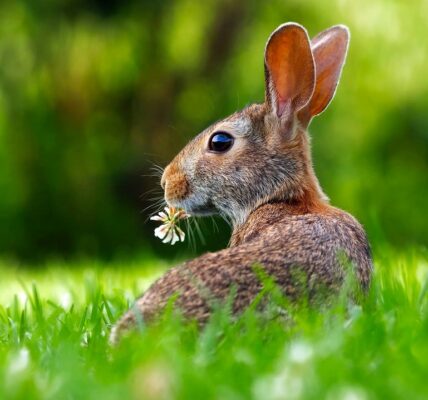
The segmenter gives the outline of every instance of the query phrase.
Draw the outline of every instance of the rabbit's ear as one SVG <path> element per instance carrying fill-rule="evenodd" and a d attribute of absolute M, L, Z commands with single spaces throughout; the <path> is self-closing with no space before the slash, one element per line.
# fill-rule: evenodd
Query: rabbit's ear
<path fill-rule="evenodd" d="M 275 30 L 270 37 L 267 43 L 265 51 L 265 69 L 266 91 L 266 101 L 272 112 L 276 114 L 279 118 L 286 114 L 293 114 L 305 106 L 311 98 L 315 85 L 315 67 L 309 39 L 307 32 L 301 25 L 294 23 L 288 23 L 282 25 Z"/>
<path fill-rule="evenodd" d="M 316 67 L 316 83 L 313 95 L 309 103 L 302 112 L 308 120 L 324 111 L 334 96 L 341 74 L 342 68 L 344 64 L 348 48 L 350 34 L 348 27 L 341 25 L 337 25 L 326 30 L 317 35 L 311 42 L 312 50 Z"/>

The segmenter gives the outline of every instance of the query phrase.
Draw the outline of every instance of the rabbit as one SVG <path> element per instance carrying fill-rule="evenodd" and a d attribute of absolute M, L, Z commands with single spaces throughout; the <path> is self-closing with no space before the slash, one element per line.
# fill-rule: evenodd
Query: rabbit
<path fill-rule="evenodd" d="M 251 105 L 214 124 L 195 137 L 173 160 L 165 169 L 161 181 L 167 205 L 182 208 L 191 215 L 202 215 L 220 214 L 231 221 L 233 230 L 228 248 L 214 253 L 208 253 L 169 270 L 146 291 L 112 329 L 111 340 L 115 344 L 125 332 L 131 329 L 141 320 L 145 323 L 156 319 L 174 295 L 176 306 L 185 318 L 195 320 L 203 327 L 212 312 L 212 300 L 226 300 L 234 287 L 232 311 L 239 314 L 249 305 L 263 287 L 253 265 L 260 265 L 287 297 L 292 299 L 300 294 L 292 272 L 297 268 L 306 275 L 308 288 L 315 288 L 318 283 L 335 293 L 344 281 L 345 269 L 340 254 L 345 256 L 354 270 L 359 287 L 368 289 L 373 268 L 370 246 L 363 227 L 353 216 L 331 205 L 322 190 L 313 169 L 307 128 L 313 117 L 324 111 L 334 96 L 347 53 L 350 33 L 347 27 L 338 25 L 325 30 L 310 40 L 304 27 L 296 23 L 286 23 L 279 26 L 270 36 L 265 47 L 265 103 Z"/>

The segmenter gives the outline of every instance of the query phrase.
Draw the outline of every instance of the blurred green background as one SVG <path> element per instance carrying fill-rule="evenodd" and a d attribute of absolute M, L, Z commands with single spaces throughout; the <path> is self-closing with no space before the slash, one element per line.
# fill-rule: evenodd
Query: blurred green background
<path fill-rule="evenodd" d="M 374 245 L 385 242 L 401 247 L 428 244 L 428 81 L 427 77 L 428 59 L 428 2 L 423 0 L 343 0 L 321 1 L 283 0 L 254 1 L 204 0 L 145 1 L 93 0 L 14 0 L 0 4 L 0 257 L 37 262 L 51 257 L 131 257 L 142 252 L 176 256 L 194 252 L 186 244 L 170 248 L 155 241 L 152 224 L 146 221 L 153 196 L 160 195 L 157 177 L 151 177 L 153 163 L 165 166 L 187 141 L 210 123 L 252 102 L 264 100 L 263 53 L 266 40 L 273 29 L 283 22 L 296 21 L 306 26 L 311 36 L 334 24 L 343 23 L 350 27 L 352 36 L 348 59 L 337 95 L 329 110 L 311 124 L 315 166 L 322 185 L 334 204 L 351 212 L 364 224 Z M 207 243 L 196 246 L 199 252 L 226 244 L 229 232 L 225 225 L 219 222 L 220 233 L 206 225 Z"/>

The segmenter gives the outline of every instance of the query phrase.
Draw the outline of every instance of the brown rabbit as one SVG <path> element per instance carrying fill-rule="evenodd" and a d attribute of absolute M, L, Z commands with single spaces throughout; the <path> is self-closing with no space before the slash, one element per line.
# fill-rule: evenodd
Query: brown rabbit
<path fill-rule="evenodd" d="M 233 287 L 236 292 L 233 303 L 233 312 L 239 312 L 248 306 L 261 289 L 262 285 L 254 269 L 255 264 L 261 265 L 288 297 L 299 295 L 292 272 L 297 268 L 305 274 L 309 292 L 318 284 L 335 292 L 343 281 L 345 273 L 341 258 L 345 255 L 354 266 L 356 275 L 362 287 L 367 289 L 373 269 L 369 245 L 363 228 L 351 215 L 328 204 L 328 199 L 321 189 L 313 170 L 310 151 L 310 142 L 306 129 L 312 118 L 322 112 L 334 96 L 348 48 L 349 32 L 345 26 L 335 26 L 319 34 L 311 42 L 305 29 L 296 23 L 288 23 L 280 26 L 270 36 L 265 49 L 265 72 L 266 94 L 264 103 L 251 105 L 208 128 L 193 139 L 175 158 L 164 171 L 161 184 L 165 191 L 165 200 L 169 205 L 183 208 L 191 215 L 206 215 L 218 213 L 233 221 L 233 231 L 229 247 L 219 252 L 205 254 L 170 270 L 150 287 L 146 293 L 136 301 L 135 306 L 123 316 L 114 328 L 111 337 L 113 342 L 140 319 L 147 321 L 153 320 L 162 310 L 173 295 L 177 296 L 175 304 L 185 316 L 203 324 L 210 317 L 212 299 L 225 300 Z"/>

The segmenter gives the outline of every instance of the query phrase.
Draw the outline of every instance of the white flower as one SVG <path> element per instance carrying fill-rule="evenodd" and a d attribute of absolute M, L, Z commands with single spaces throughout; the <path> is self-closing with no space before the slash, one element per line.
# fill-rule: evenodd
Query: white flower
<path fill-rule="evenodd" d="M 159 212 L 157 215 L 151 217 L 150 219 L 156 221 L 162 222 L 162 225 L 156 228 L 154 231 L 155 236 L 162 240 L 164 244 L 169 242 L 172 246 L 178 241 L 183 242 L 185 238 L 185 234 L 183 231 L 177 224 L 180 220 L 188 218 L 189 216 L 184 210 L 173 207 L 165 207 L 164 211 Z"/>

